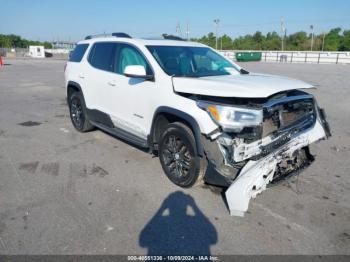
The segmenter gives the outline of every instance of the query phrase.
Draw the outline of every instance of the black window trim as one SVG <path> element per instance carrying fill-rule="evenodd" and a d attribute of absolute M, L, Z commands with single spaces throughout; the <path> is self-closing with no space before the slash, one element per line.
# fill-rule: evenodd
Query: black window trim
<path fill-rule="evenodd" d="M 77 44 L 73 51 L 71 53 L 70 51 L 68 62 L 76 63 L 80 63 L 84 58 L 87 53 L 88 53 L 91 48 L 89 47 L 91 47 L 89 43 L 80 43 L 82 44 Z M 69 60 L 71 59 L 71 56 L 78 46 L 84 46 L 82 45 L 86 46 L 86 50 L 85 48 L 84 52 L 79 61 L 73 61 Z"/>
<path fill-rule="evenodd" d="M 112 71 L 109 71 L 97 68 L 93 66 L 90 62 L 90 57 L 91 53 L 94 49 L 95 45 L 101 43 L 106 43 L 123 44 L 128 45 L 135 48 L 141 55 L 143 57 L 150 68 L 151 71 L 155 82 L 155 72 L 152 66 L 152 65 L 147 58 L 140 49 L 140 48 L 135 45 L 131 43 L 120 41 L 97 41 L 92 44 L 87 53 L 87 61 L 89 65 L 95 69 L 105 72 L 111 73 L 114 74 L 121 75 L 127 77 L 123 74 L 121 74 L 117 73 L 114 67 L 115 67 L 115 63 L 113 63 L 112 67 L 113 65 Z M 120 46 L 117 45 L 114 49 L 113 52 L 113 57 L 119 59 L 119 52 Z M 115 56 L 118 55 L 118 57 Z"/>
<path fill-rule="evenodd" d="M 105 72 L 112 73 L 114 73 L 114 63 L 112 66 L 112 71 L 110 71 L 98 68 L 91 64 L 90 60 L 92 55 L 92 53 L 96 45 L 96 44 L 105 43 L 115 43 L 111 41 L 101 41 L 99 42 L 94 42 L 89 50 L 87 57 L 87 61 L 89 65 L 95 69 Z M 115 55 L 115 51 L 117 50 L 116 46 L 115 46 L 112 53 L 112 57 L 116 56 Z"/>

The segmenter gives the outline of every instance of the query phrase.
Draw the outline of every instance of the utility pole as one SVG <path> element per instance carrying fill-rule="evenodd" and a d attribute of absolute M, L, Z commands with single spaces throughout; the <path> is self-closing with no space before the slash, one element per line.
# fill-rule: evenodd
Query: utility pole
<path fill-rule="evenodd" d="M 216 24 L 216 49 L 218 49 L 218 27 L 220 20 L 218 19 L 214 19 L 214 23 Z"/>
<path fill-rule="evenodd" d="M 285 32 L 284 21 L 282 17 L 281 22 L 281 51 L 285 50 L 284 49 L 284 38 Z"/>
<path fill-rule="evenodd" d="M 311 51 L 313 51 L 313 47 L 314 37 L 314 26 L 312 25 L 310 25 L 311 33 Z"/>
<path fill-rule="evenodd" d="M 287 49 L 287 30 L 288 29 L 284 28 L 284 45 L 286 51 Z"/>
<path fill-rule="evenodd" d="M 325 32 L 323 32 L 323 36 L 322 45 L 322 51 L 324 51 L 325 35 Z"/>
<path fill-rule="evenodd" d="M 178 37 L 182 37 L 181 28 L 179 21 L 176 26 L 176 32 L 178 36 Z"/>
<path fill-rule="evenodd" d="M 189 35 L 190 31 L 189 30 L 189 25 L 187 21 L 186 30 L 186 37 L 188 42 L 189 40 Z"/>

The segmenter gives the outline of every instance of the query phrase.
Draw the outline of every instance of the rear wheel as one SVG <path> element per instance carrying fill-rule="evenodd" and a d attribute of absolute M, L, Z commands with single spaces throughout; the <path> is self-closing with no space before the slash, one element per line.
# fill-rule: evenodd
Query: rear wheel
<path fill-rule="evenodd" d="M 159 156 L 162 167 L 168 178 L 175 184 L 182 187 L 190 187 L 196 184 L 201 184 L 203 181 L 203 177 L 206 170 L 207 162 L 206 158 L 201 158 L 198 154 L 195 139 L 191 129 L 183 123 L 176 122 L 167 125 L 162 134 L 159 143 Z"/>
<path fill-rule="evenodd" d="M 93 126 L 89 121 L 86 114 L 86 111 L 84 99 L 81 93 L 79 92 L 74 92 L 69 99 L 69 102 L 70 116 L 73 126 L 80 132 L 85 132 L 89 131 L 93 129 Z"/>

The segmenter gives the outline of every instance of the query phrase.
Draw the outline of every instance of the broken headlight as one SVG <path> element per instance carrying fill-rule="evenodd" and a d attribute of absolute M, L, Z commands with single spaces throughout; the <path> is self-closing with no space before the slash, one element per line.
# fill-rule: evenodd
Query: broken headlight
<path fill-rule="evenodd" d="M 244 127 L 248 127 L 261 125 L 263 120 L 263 111 L 256 109 L 252 109 L 221 105 L 203 101 L 198 101 L 197 104 L 199 107 L 208 112 L 208 113 L 217 125 L 218 124 L 225 131 L 238 133 L 242 131 Z"/>

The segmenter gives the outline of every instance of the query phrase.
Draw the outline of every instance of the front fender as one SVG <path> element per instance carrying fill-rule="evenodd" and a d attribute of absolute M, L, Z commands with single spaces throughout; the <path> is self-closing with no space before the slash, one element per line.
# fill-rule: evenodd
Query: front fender
<path fill-rule="evenodd" d="M 203 146 L 201 142 L 201 133 L 200 128 L 196 120 L 190 115 L 180 110 L 173 108 L 165 106 L 161 106 L 155 111 L 152 122 L 151 131 L 151 138 L 150 143 L 151 145 L 155 142 L 154 131 L 157 118 L 160 114 L 164 113 L 173 115 L 183 120 L 190 125 L 191 130 L 192 129 L 196 142 L 197 152 L 199 156 L 203 157 L 204 155 L 204 151 Z"/>

